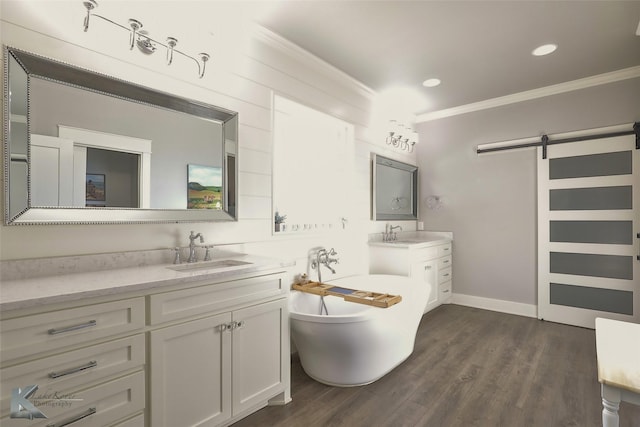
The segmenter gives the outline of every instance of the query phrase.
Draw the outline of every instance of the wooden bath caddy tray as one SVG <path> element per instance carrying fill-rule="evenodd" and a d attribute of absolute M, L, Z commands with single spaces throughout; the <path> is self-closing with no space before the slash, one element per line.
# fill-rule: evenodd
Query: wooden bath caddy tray
<path fill-rule="evenodd" d="M 386 308 L 399 303 L 403 298 L 399 295 L 393 295 L 360 290 L 351 289 L 318 282 L 309 282 L 305 284 L 293 284 L 292 289 L 308 293 L 324 296 L 332 295 L 333 296 L 342 297 L 345 301 L 375 306 L 382 308 Z"/>

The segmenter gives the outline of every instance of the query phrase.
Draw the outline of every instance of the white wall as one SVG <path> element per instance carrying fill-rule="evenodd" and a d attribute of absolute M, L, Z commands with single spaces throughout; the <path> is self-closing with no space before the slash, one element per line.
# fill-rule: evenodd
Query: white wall
<path fill-rule="evenodd" d="M 536 259 L 537 224 L 536 211 L 536 158 L 534 149 L 510 151 L 479 156 L 474 152 L 478 144 L 620 124 L 631 123 L 640 120 L 640 78 L 636 78 L 500 107 L 422 123 L 418 125 L 421 143 L 417 148 L 423 206 L 419 217 L 425 222 L 425 229 L 454 231 L 454 250 L 455 268 L 453 286 L 454 295 L 459 294 L 535 305 L 537 296 Z M 439 210 L 426 209 L 425 198 L 429 195 L 443 196 L 444 206 Z"/>
<path fill-rule="evenodd" d="M 1 5 L 2 43 L 126 80 L 239 112 L 239 221 L 233 222 L 187 224 L 0 226 L 0 260 L 7 260 L 155 249 L 187 244 L 187 235 L 191 229 L 204 233 L 208 244 L 246 242 L 244 249 L 248 252 L 299 258 L 298 272 L 304 272 L 308 250 L 321 245 L 337 248 L 342 262 L 338 267 L 340 275 L 367 270 L 366 242 L 368 233 L 384 230 L 384 224 L 370 221 L 370 155 L 372 151 L 410 163 L 415 163 L 415 155 L 405 155 L 388 150 L 381 138 L 373 133 L 369 124 L 374 94 L 365 87 L 282 39 L 267 32 L 217 33 L 216 37 L 235 48 L 216 53 L 208 64 L 206 77 L 199 81 L 191 68 L 172 67 L 150 65 L 148 57 L 132 54 L 122 42 L 97 33 L 98 29 L 83 33 L 81 24 L 74 21 L 64 29 L 53 20 L 44 25 L 41 16 L 61 15 L 60 8 L 83 12 L 78 1 L 41 2 L 37 15 L 25 2 L 3 1 Z M 272 99 L 274 92 L 354 124 L 356 144 L 353 168 L 357 172 L 356 195 L 351 211 L 357 212 L 349 222 L 346 230 L 324 235 L 283 237 L 271 234 L 272 222 L 271 177 L 272 173 Z M 416 224 L 412 222 L 403 226 L 409 229 Z"/>

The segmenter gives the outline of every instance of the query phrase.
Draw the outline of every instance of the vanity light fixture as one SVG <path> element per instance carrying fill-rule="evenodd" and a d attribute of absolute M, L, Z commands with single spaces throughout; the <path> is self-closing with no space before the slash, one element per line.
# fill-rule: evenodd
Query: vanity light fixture
<path fill-rule="evenodd" d="M 124 29 L 130 33 L 129 42 L 129 49 L 132 50 L 136 45 L 143 54 L 152 55 L 156 50 L 158 45 L 166 48 L 166 59 L 167 65 L 171 65 L 175 53 L 179 54 L 194 61 L 198 67 L 198 77 L 202 79 L 205 73 L 206 62 L 210 59 L 210 55 L 206 53 L 200 53 L 195 57 L 176 49 L 176 46 L 178 42 L 177 38 L 171 37 L 167 37 L 165 42 L 161 42 L 151 37 L 148 32 L 139 30 L 144 27 L 140 21 L 132 18 L 128 20 L 128 27 L 113 21 L 99 14 L 93 13 L 93 10 L 99 6 L 96 0 L 85 0 L 83 3 L 87 11 L 84 21 L 84 32 L 88 31 L 91 17 L 96 17 Z"/>
<path fill-rule="evenodd" d="M 395 120 L 390 120 L 389 125 L 390 126 L 386 140 L 386 144 L 412 153 L 415 145 L 418 141 L 418 134 L 409 126 L 399 123 Z"/>

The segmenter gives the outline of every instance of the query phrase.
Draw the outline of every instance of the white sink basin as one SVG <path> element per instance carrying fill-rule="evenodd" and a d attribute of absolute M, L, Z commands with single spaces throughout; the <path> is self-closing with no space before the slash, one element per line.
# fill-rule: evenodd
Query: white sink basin
<path fill-rule="evenodd" d="M 248 265 L 253 263 L 245 261 L 229 259 L 227 260 L 219 260 L 215 261 L 199 262 L 187 264 L 177 265 L 166 267 L 176 271 L 182 271 L 187 272 L 199 270 L 210 270 L 223 269 L 233 267 L 243 266 Z"/>

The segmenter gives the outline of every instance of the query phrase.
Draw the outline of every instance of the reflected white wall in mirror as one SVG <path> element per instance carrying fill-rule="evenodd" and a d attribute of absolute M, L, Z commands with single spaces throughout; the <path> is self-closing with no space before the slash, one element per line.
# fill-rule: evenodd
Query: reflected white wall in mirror
<path fill-rule="evenodd" d="M 187 187 L 186 165 L 208 159 L 211 167 L 222 167 L 222 123 L 205 120 L 179 112 L 154 107 L 40 79 L 32 79 L 30 86 L 31 105 L 30 126 L 31 133 L 68 138 L 67 134 L 59 132 L 58 127 L 81 128 L 96 133 L 96 141 L 88 137 L 80 141 L 75 137 L 70 138 L 84 146 L 98 148 L 106 148 L 102 142 L 104 134 L 113 135 L 113 139 L 130 139 L 131 143 L 122 141 L 120 149 L 113 146 L 107 149 L 128 153 L 145 152 L 150 153 L 149 176 L 149 203 L 131 207 L 144 207 L 162 209 L 187 209 Z M 135 140 L 151 141 L 152 149 L 146 150 L 136 148 Z M 83 202 L 72 206 L 86 206 Z M 106 204 L 106 207 L 124 207 Z M 62 99 L 65 107 L 59 107 Z M 119 172 L 112 171 L 117 176 Z M 39 206 L 32 200 L 34 206 Z"/>

